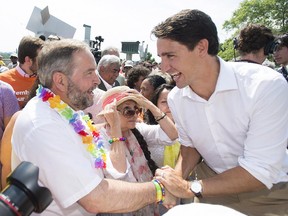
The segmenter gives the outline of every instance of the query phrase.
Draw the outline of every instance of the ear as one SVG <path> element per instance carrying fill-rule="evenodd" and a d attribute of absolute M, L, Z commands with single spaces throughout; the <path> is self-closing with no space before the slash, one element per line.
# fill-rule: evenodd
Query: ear
<path fill-rule="evenodd" d="M 104 71 L 105 73 L 105 68 L 102 64 L 100 67 L 100 71 L 99 72 L 101 71 L 102 73 Z"/>
<path fill-rule="evenodd" d="M 202 58 L 203 57 L 208 54 L 208 51 L 209 43 L 207 39 L 202 39 L 198 42 L 197 46 L 198 52 L 199 50 L 199 54 Z"/>
<path fill-rule="evenodd" d="M 52 77 L 53 83 L 55 87 L 56 88 L 60 91 L 62 92 L 66 90 L 68 85 L 68 81 L 66 75 L 62 74 L 64 73 L 59 72 L 55 71 L 57 72 L 54 72 Z"/>
<path fill-rule="evenodd" d="M 33 60 L 28 56 L 25 56 L 24 61 L 30 64 L 29 65 L 30 67 L 33 63 Z"/>

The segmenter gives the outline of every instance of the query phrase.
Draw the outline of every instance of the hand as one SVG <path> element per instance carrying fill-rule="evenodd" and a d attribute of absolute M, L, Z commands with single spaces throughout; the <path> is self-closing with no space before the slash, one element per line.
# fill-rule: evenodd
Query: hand
<path fill-rule="evenodd" d="M 133 89 L 129 89 L 131 90 L 127 90 L 126 92 L 128 95 L 132 95 L 138 99 L 139 101 L 138 105 L 147 109 L 149 109 L 152 105 L 152 107 L 155 106 L 151 101 L 146 98 L 140 93 L 137 90 Z"/>
<path fill-rule="evenodd" d="M 120 117 L 116 106 L 116 99 L 114 99 L 114 101 L 106 106 L 104 110 L 104 116 L 107 122 L 110 126 L 110 127 L 114 127 L 115 126 L 120 127 Z M 119 125 L 115 125 L 118 124 L 119 124 Z"/>
<path fill-rule="evenodd" d="M 191 196 L 193 196 L 190 191 L 188 182 L 182 178 L 182 176 L 177 172 L 175 170 L 168 166 L 166 166 L 156 170 L 155 177 L 157 179 L 164 185 L 165 189 L 169 191 L 173 195 L 180 198 L 191 198 Z"/>
<path fill-rule="evenodd" d="M 178 201 L 177 197 L 173 196 L 165 187 L 165 198 L 162 205 L 168 209 L 170 209 L 176 205 L 177 203 L 177 199 Z"/>

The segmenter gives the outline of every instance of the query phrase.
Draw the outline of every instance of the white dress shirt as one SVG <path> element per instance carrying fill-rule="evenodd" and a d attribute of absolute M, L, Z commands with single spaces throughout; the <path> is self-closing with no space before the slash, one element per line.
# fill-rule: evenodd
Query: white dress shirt
<path fill-rule="evenodd" d="M 208 101 L 200 97 L 188 87 L 180 89 L 176 87 L 170 93 L 168 97 L 168 103 L 174 118 L 179 134 L 179 140 L 182 145 L 193 147 L 200 153 L 207 163 L 215 172 L 219 173 L 240 165 L 270 189 L 274 183 L 282 181 L 288 181 L 287 173 L 288 169 L 286 148 L 287 144 L 288 114 L 287 110 L 288 106 L 288 86 L 286 81 L 281 74 L 267 67 L 261 66 L 256 64 L 246 63 L 225 62 L 220 58 L 220 72 L 215 90 Z"/>

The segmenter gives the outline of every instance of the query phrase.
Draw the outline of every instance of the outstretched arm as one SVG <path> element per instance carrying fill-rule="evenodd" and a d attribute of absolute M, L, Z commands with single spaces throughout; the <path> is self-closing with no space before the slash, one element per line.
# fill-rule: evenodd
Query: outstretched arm
<path fill-rule="evenodd" d="M 94 213 L 123 213 L 132 212 L 144 207 L 145 206 L 154 202 L 156 202 L 156 192 L 154 184 L 152 182 L 140 183 L 131 183 L 123 181 L 108 179 L 103 179 L 101 183 L 92 191 L 87 195 L 78 201 L 79 204 L 89 212 Z"/>

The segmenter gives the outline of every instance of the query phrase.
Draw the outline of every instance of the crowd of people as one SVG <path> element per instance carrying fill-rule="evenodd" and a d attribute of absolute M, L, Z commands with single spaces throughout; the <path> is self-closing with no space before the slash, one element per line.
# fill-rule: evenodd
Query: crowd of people
<path fill-rule="evenodd" d="M 11 69 L 0 73 L 1 137 L 1 187 L 5 188 L 7 175 L 23 161 L 29 161 L 39 167 L 39 183 L 51 191 L 53 202 L 39 215 L 108 215 L 129 216 L 192 215 L 200 212 L 206 216 L 213 209 L 213 215 L 246 215 L 253 216 L 288 215 L 288 111 L 287 85 L 288 49 L 288 34 L 275 37 L 270 29 L 262 25 L 250 24 L 242 29 L 234 45 L 240 56 L 236 62 L 226 62 L 218 56 L 219 46 L 217 29 L 210 16 L 201 11 L 187 9 L 169 17 L 154 27 L 150 33 L 157 38 L 157 52 L 162 61 L 158 66 L 150 62 L 136 63 L 130 60 L 121 61 L 118 48 L 108 47 L 102 51 L 101 58 L 97 64 L 89 46 L 84 42 L 75 39 L 45 40 L 38 37 L 26 36 L 20 41 L 17 54 L 11 55 Z M 263 65 L 268 56 L 273 56 L 277 67 Z"/>

